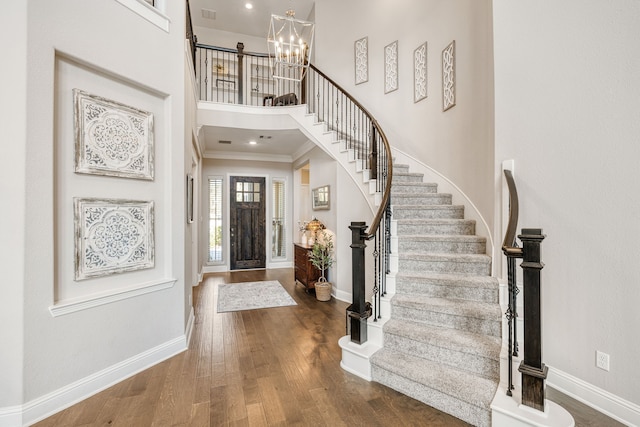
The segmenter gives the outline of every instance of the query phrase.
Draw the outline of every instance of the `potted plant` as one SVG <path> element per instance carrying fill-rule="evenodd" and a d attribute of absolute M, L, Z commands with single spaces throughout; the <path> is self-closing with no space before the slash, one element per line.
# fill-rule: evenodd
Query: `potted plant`
<path fill-rule="evenodd" d="M 333 253 L 334 249 L 333 238 L 332 234 L 322 230 L 316 238 L 309 256 L 310 262 L 321 272 L 321 276 L 315 285 L 316 297 L 319 301 L 329 301 L 331 298 L 331 290 L 332 284 L 326 280 L 325 271 L 332 266 L 334 262 Z"/>

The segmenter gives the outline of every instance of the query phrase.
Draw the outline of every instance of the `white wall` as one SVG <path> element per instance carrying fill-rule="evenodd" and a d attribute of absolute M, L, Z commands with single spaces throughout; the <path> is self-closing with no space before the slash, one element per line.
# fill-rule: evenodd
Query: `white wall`
<path fill-rule="evenodd" d="M 315 5 L 316 29 L 316 65 L 349 92 L 377 118 L 393 146 L 420 160 L 450 179 L 468 195 L 485 218 L 493 218 L 493 101 L 491 27 L 491 4 L 489 0 L 423 1 L 391 2 L 382 0 L 358 1 L 323 0 Z M 456 41 L 456 79 L 457 105 L 446 112 L 442 112 L 441 52 L 452 40 Z M 417 103 L 413 102 L 413 51 L 424 42 L 428 42 L 428 98 Z M 399 90 L 384 95 L 384 47 L 397 40 L 399 47 Z M 354 41 L 366 36 L 369 44 L 369 81 L 358 85 L 354 83 Z"/>
<path fill-rule="evenodd" d="M 15 86 L 9 93 L 15 110 L 9 116 L 13 122 L 11 151 L 1 157 L 10 163 L 7 168 L 13 188 L 7 193 L 15 206 L 9 219 L 14 230 L 6 235 L 16 234 L 11 256 L 2 259 L 11 263 L 3 269 L 10 291 L 3 293 L 2 301 L 16 306 L 5 313 L 16 317 L 0 324 L 3 340 L 7 336 L 11 354 L 2 369 L 0 407 L 30 403 L 25 423 L 89 394 L 133 371 L 185 348 L 185 340 L 184 221 L 184 190 L 184 6 L 178 2 L 166 4 L 165 14 L 172 30 L 168 33 L 116 1 L 93 3 L 64 0 L 56 2 L 30 0 L 25 7 L 11 6 L 3 8 L 3 15 L 19 24 L 18 31 L 1 39 L 11 41 L 10 60 L 21 74 L 1 78 Z M 71 87 L 77 87 L 152 111 L 156 117 L 155 128 L 156 179 L 152 182 L 72 174 L 70 161 L 73 143 Z M 79 196 L 134 198 L 141 195 L 154 200 L 156 212 L 156 264 L 152 269 L 79 282 L 73 282 L 72 241 L 70 234 L 72 197 Z M 98 296 L 109 296 L 158 280 L 174 284 L 165 289 L 54 317 L 48 309 L 63 302 L 78 302 Z M 16 419 L 10 425 L 21 424 L 23 420 L 18 408 Z M 4 368 L 12 370 L 5 384 Z M 85 380 L 82 387 L 71 387 Z"/>
<path fill-rule="evenodd" d="M 2 218 L 0 222 L 0 231 L 4 244 L 0 245 L 0 270 L 3 274 L 0 303 L 0 341 L 3 349 L 0 354 L 0 408 L 22 404 L 23 392 L 23 336 L 24 332 L 23 309 L 23 286 L 26 260 L 25 243 L 25 233 L 26 201 L 25 190 L 27 178 L 26 161 L 26 145 L 27 119 L 26 115 L 27 69 L 26 53 L 27 45 L 27 2 L 10 2 L 3 6 L 3 11 L 0 15 L 0 49 L 3 53 L 3 66 L 0 81 L 0 126 L 3 130 L 0 164 L 0 186 Z"/>
<path fill-rule="evenodd" d="M 640 3 L 634 0 L 577 0 L 525 2 L 494 0 L 496 143 L 496 189 L 501 181 L 499 166 L 504 159 L 514 159 L 521 214 L 518 227 L 541 227 L 548 236 L 543 243 L 543 361 L 552 368 L 549 381 L 560 381 L 552 372 L 557 369 L 586 383 L 574 391 L 583 395 L 595 387 L 636 404 L 636 424 L 640 422 L 640 371 L 638 367 L 638 330 L 640 326 L 640 272 L 637 267 L 640 251 L 637 240 L 640 235 L 640 199 L 638 195 L 640 144 L 640 36 Z M 595 367 L 595 350 L 610 354 L 610 373 Z"/>
<path fill-rule="evenodd" d="M 224 31 L 203 27 L 194 27 L 194 32 L 197 36 L 199 44 L 203 44 L 211 46 L 228 48 L 232 49 L 236 49 L 238 41 L 244 43 L 244 51 L 255 53 L 267 53 L 268 49 L 266 38 L 267 36 L 267 29 L 265 29 L 265 36 L 261 38 L 247 35 Z"/>

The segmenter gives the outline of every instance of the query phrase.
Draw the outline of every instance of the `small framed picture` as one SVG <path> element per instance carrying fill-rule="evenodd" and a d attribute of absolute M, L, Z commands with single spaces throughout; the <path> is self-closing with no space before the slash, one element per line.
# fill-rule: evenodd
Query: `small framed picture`
<path fill-rule="evenodd" d="M 330 189 L 329 185 L 325 185 L 312 190 L 312 210 L 330 210 Z"/>

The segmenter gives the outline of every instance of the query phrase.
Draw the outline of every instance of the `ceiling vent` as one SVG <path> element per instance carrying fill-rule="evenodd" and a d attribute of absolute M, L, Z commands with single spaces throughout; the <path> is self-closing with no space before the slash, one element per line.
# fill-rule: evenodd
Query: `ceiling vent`
<path fill-rule="evenodd" d="M 219 142 L 218 140 L 219 144 L 229 144 L 233 143 L 229 140 L 219 140 Z"/>
<path fill-rule="evenodd" d="M 216 20 L 216 11 L 211 9 L 207 9 L 203 8 L 202 10 L 201 8 L 202 17 L 206 19 Z"/>

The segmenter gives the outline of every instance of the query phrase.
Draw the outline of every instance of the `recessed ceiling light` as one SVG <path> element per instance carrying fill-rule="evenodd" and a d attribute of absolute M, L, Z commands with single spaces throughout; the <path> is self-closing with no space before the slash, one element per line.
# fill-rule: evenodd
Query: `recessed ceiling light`
<path fill-rule="evenodd" d="M 248 142 L 250 143 L 248 144 L 252 145 L 256 145 L 258 143 L 254 140 L 252 140 Z"/>
<path fill-rule="evenodd" d="M 245 4 L 245 8 L 247 9 L 251 9 L 253 8 L 253 4 L 248 2 L 248 3 Z"/>

